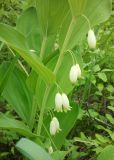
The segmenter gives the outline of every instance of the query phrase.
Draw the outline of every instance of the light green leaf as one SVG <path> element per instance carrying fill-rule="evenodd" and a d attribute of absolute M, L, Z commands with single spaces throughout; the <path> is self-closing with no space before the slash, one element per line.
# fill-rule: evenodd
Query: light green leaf
<path fill-rule="evenodd" d="M 17 145 L 16 143 L 16 148 L 26 157 L 31 160 L 52 160 L 52 159 L 48 153 L 46 153 L 46 151 L 37 144 L 32 141 L 25 138 L 21 138 L 20 141 L 18 141 Z"/>
<path fill-rule="evenodd" d="M 9 79 L 10 75 L 11 74 L 13 70 L 15 65 L 16 59 L 14 59 L 11 63 L 5 62 L 0 65 L 0 94 L 3 92 L 4 88 L 6 85 Z"/>
<path fill-rule="evenodd" d="M 114 146 L 112 145 L 108 145 L 108 146 L 104 148 L 98 157 L 97 160 L 112 160 L 112 159 L 114 156 Z"/>
<path fill-rule="evenodd" d="M 68 1 L 73 3 L 72 4 L 73 12 L 77 12 L 76 8 L 77 8 L 82 12 L 83 11 L 83 14 L 86 15 L 86 16 L 89 20 L 92 28 L 96 25 L 103 22 L 107 20 L 111 14 L 112 10 L 112 1 L 110 0 L 92 0 L 85 0 L 83 1 L 87 1 L 84 11 L 83 10 L 83 3 L 85 5 L 82 0 L 70 0 Z M 72 34 L 69 40 L 69 42 L 67 46 L 66 50 L 73 47 L 80 42 L 85 38 L 86 38 L 86 35 L 89 29 L 88 23 L 86 19 L 84 17 L 80 16 L 79 16 L 77 17 L 76 18 L 76 23 L 73 30 Z M 70 12 L 66 17 L 62 25 L 60 32 L 59 38 L 59 42 L 60 46 L 62 46 L 64 42 L 66 35 L 67 32 L 71 22 L 72 16 Z M 78 5 L 79 2 L 80 4 L 80 7 Z M 81 7 L 82 5 L 82 8 L 80 8 Z M 78 3 L 76 3 L 77 1 Z"/>
<path fill-rule="evenodd" d="M 98 76 L 102 81 L 107 82 L 107 77 L 105 73 L 101 72 L 97 74 L 99 75 Z"/>
<path fill-rule="evenodd" d="M 58 72 L 56 78 L 57 76 L 56 80 L 58 84 L 59 84 L 62 89 L 62 91 L 66 93 L 67 94 L 72 90 L 74 86 L 73 87 L 69 79 L 69 72 L 72 65 L 73 64 L 71 55 L 69 54 L 71 53 L 66 53 L 68 54 L 65 54 L 63 62 Z M 37 89 L 38 105 L 41 106 L 45 90 L 45 86 L 46 87 L 44 83 L 40 78 L 38 81 Z M 52 108 L 54 106 L 54 102 L 55 94 L 58 92 L 56 84 L 55 86 L 54 84 L 51 88 L 48 98 L 48 100 L 46 104 L 46 109 Z M 58 55 L 59 54 L 55 54 L 47 63 L 47 67 L 51 69 L 52 70 L 53 70 L 57 61 Z M 39 90 L 43 91 L 39 94 Z M 75 57 L 75 54 L 74 55 Z"/>
<path fill-rule="evenodd" d="M 59 1 L 53 0 L 54 1 L 50 0 L 36 0 L 36 6 L 39 20 L 41 29 L 42 31 L 43 36 L 50 36 L 48 35 L 56 33 L 58 29 L 62 23 L 64 18 L 68 12 L 68 4 L 67 0 L 57 0 Z"/>
<path fill-rule="evenodd" d="M 22 13 L 22 14 L 18 19 L 16 25 L 16 29 L 26 36 L 29 34 L 36 28 L 38 29 L 39 28 L 38 23 L 38 19 L 36 11 L 37 10 L 33 7 L 31 7 L 29 8 Z"/>
<path fill-rule="evenodd" d="M 2 24 L 0 22 L 0 41 L 6 42 L 5 43 L 15 47 L 18 48 L 20 48 L 24 50 L 27 50 L 27 46 L 25 38 L 22 34 L 15 29 L 9 26 L 10 25 Z"/>
<path fill-rule="evenodd" d="M 31 53 L 30 54 L 25 52 L 26 51 L 20 50 L 22 49 L 15 48 L 15 49 L 28 63 L 33 69 L 37 74 L 41 75 L 42 79 L 46 82 L 44 83 L 51 84 L 55 82 L 55 76 L 52 71 L 45 66 L 43 64 L 40 60 L 38 56 L 35 55 L 37 54 Z"/>
<path fill-rule="evenodd" d="M 110 83 L 107 87 L 107 91 L 111 92 L 112 94 L 114 92 L 114 88 Z"/>
<path fill-rule="evenodd" d="M 93 69 L 95 71 L 93 72 L 97 72 L 100 71 L 100 67 L 97 63 L 97 65 L 95 65 Z"/>
<path fill-rule="evenodd" d="M 41 40 L 39 28 L 39 24 L 36 10 L 34 7 L 31 7 L 29 8 L 22 13 L 22 14 L 17 21 L 16 28 L 19 31 L 26 37 L 26 40 L 29 50 L 34 50 L 36 54 L 37 52 L 37 55 L 40 51 L 41 44 Z"/>
<path fill-rule="evenodd" d="M 106 114 L 106 117 L 110 123 L 114 125 L 114 117 L 113 119 L 112 115 L 108 114 Z"/>
<path fill-rule="evenodd" d="M 1 37 L 3 42 L 4 41 L 10 45 L 13 49 L 19 53 L 19 55 L 21 55 L 24 60 L 27 61 L 27 62 L 36 72 L 37 73 L 41 76 L 44 81 L 49 84 L 53 83 L 55 81 L 55 77 L 53 73 L 46 67 L 43 64 L 39 59 L 37 55 L 36 57 L 36 54 L 32 53 L 30 53 L 30 50 L 29 52 L 26 46 L 26 41 L 23 35 L 11 27 L 7 25 L 0 24 L 0 39 Z"/>
<path fill-rule="evenodd" d="M 66 151 L 56 151 L 52 153 L 52 156 L 53 160 L 64 160 L 65 157 L 67 153 Z"/>
<path fill-rule="evenodd" d="M 26 126 L 23 122 L 10 118 L 9 118 L 4 114 L 0 113 L 0 129 L 7 129 L 13 131 L 14 131 L 22 135 L 23 136 L 32 137 L 36 136 L 29 130 L 28 126 Z"/>
<path fill-rule="evenodd" d="M 24 121 L 28 123 L 30 118 L 32 102 L 32 97 L 27 87 L 26 82 L 26 78 L 25 74 L 20 71 L 19 69 L 15 68 L 9 79 L 7 84 L 3 92 L 3 94 L 2 94 L 5 99 L 17 113 Z"/>
<path fill-rule="evenodd" d="M 76 17 L 80 15 L 84 12 L 86 6 L 87 0 L 68 0 L 72 14 L 73 17 Z"/>
<path fill-rule="evenodd" d="M 107 108 L 114 112 L 114 107 L 112 106 L 107 106 Z"/>
<path fill-rule="evenodd" d="M 57 148 L 60 149 L 63 144 L 65 143 L 65 139 L 70 131 L 73 127 L 77 119 L 79 111 L 79 106 L 75 103 L 74 102 L 69 105 L 72 107 L 71 111 L 70 111 L 67 113 L 55 113 L 54 116 L 56 116 L 58 119 L 60 123 L 60 125 L 61 131 L 53 137 L 52 138 Z M 49 117 L 45 119 L 44 122 L 44 123 L 46 127 L 48 131 L 49 129 L 50 121 L 51 121 L 50 117 Z M 46 135 L 48 133 L 45 133 L 45 127 L 43 131 L 42 129 L 42 135 Z M 53 147 L 55 147 L 54 145 Z"/>

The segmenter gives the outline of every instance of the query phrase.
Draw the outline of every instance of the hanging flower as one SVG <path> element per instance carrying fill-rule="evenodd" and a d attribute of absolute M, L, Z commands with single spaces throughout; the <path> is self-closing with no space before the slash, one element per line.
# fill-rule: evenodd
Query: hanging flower
<path fill-rule="evenodd" d="M 51 154 L 53 153 L 53 149 L 51 145 L 48 149 L 48 153 Z"/>
<path fill-rule="evenodd" d="M 53 137 L 55 135 L 57 131 L 55 122 L 52 120 L 50 123 L 50 133 Z"/>
<path fill-rule="evenodd" d="M 92 49 L 96 48 L 96 37 L 93 30 L 90 29 L 88 33 L 88 35 L 87 39 L 89 47 Z"/>
<path fill-rule="evenodd" d="M 62 112 L 62 97 L 60 93 L 57 93 L 55 97 L 55 111 L 60 112 Z"/>
<path fill-rule="evenodd" d="M 50 134 L 53 136 L 61 130 L 60 127 L 58 119 L 55 117 L 54 116 L 50 124 Z"/>
<path fill-rule="evenodd" d="M 62 98 L 63 108 L 66 113 L 67 111 L 71 110 L 71 108 L 69 104 L 69 100 L 66 94 L 64 93 L 62 94 Z"/>
<path fill-rule="evenodd" d="M 55 117 L 53 117 L 52 122 L 53 120 L 56 126 L 56 132 L 57 132 L 61 131 L 58 119 Z"/>
<path fill-rule="evenodd" d="M 75 84 L 77 80 L 77 79 L 81 77 L 81 70 L 79 64 L 75 64 L 77 65 L 73 65 L 70 70 L 69 77 L 70 80 L 72 84 Z"/>

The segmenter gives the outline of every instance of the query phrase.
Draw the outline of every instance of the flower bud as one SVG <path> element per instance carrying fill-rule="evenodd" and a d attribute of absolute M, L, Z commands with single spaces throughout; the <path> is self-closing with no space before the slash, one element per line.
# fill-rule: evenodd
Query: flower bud
<path fill-rule="evenodd" d="M 58 119 L 55 117 L 53 117 L 52 122 L 53 120 L 56 126 L 56 131 L 59 132 L 61 130 L 60 127 Z"/>
<path fill-rule="evenodd" d="M 48 149 L 48 153 L 51 154 L 53 153 L 53 149 L 51 145 Z"/>
<path fill-rule="evenodd" d="M 53 136 L 61 130 L 60 127 L 58 119 L 55 117 L 54 116 L 50 124 L 50 134 Z"/>
<path fill-rule="evenodd" d="M 89 47 L 92 49 L 96 48 L 96 37 L 93 30 L 90 29 L 88 33 L 88 37 L 87 38 Z"/>
<path fill-rule="evenodd" d="M 70 80 L 72 84 L 76 83 L 77 79 L 77 78 L 81 77 L 81 70 L 79 64 L 75 64 L 77 65 L 73 65 L 70 70 L 69 77 Z"/>
<path fill-rule="evenodd" d="M 70 80 L 73 85 L 77 80 L 78 76 L 78 73 L 76 65 L 73 65 L 70 70 L 69 77 Z"/>
<path fill-rule="evenodd" d="M 55 135 L 57 131 L 55 122 L 52 120 L 50 124 L 50 133 L 53 137 Z"/>
<path fill-rule="evenodd" d="M 60 112 L 62 112 L 62 97 L 60 93 L 57 93 L 55 97 L 55 111 Z"/>
<path fill-rule="evenodd" d="M 69 100 L 66 94 L 63 93 L 62 96 L 62 98 L 63 108 L 66 113 L 68 110 L 71 110 L 71 108 L 69 104 Z"/>

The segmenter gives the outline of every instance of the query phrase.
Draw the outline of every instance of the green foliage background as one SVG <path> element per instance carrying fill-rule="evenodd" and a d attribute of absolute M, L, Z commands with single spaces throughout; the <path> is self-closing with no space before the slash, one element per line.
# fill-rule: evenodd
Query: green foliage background
<path fill-rule="evenodd" d="M 94 160 L 102 150 L 104 148 L 110 144 L 114 144 L 113 128 L 114 122 L 114 101 L 113 103 L 114 95 L 114 36 L 114 13 L 112 12 L 110 19 L 106 22 L 101 24 L 95 28 L 95 32 L 97 36 L 98 41 L 97 48 L 94 52 L 89 50 L 86 40 L 76 47 L 82 52 L 82 54 L 84 61 L 84 66 L 85 66 L 83 75 L 85 78 L 84 80 L 82 79 L 71 94 L 72 101 L 74 100 L 81 105 L 80 113 L 79 118 L 75 126 L 72 130 L 68 137 L 70 139 L 66 143 L 64 147 L 65 148 L 72 145 L 76 146 L 76 151 L 68 155 L 67 160 L 74 160 L 77 158 L 83 160 L 87 159 Z M 0 20 L 1 22 L 15 26 L 15 23 L 22 10 L 28 6 L 31 5 L 32 1 L 26 1 L 4 0 L 0 0 Z M 16 156 L 17 152 L 14 148 L 14 142 L 19 138 L 18 134 L 7 132 L 9 131 L 1 131 L 0 133 L 2 138 L 0 140 L 1 146 L 5 144 L 6 148 L 0 151 L 0 157 L 3 159 L 7 159 L 7 157 L 14 157 L 16 160 L 15 154 Z M 0 47 L 0 64 L 4 61 L 8 61 L 12 59 L 11 55 L 6 47 L 1 42 Z M 5 100 L 1 99 L 1 106 L 3 106 L 1 110 L 3 112 L 14 114 L 17 119 L 18 117 L 4 101 Z M 26 67 L 26 63 L 24 62 L 24 63 Z M 20 155 L 17 156 L 21 157 Z"/>

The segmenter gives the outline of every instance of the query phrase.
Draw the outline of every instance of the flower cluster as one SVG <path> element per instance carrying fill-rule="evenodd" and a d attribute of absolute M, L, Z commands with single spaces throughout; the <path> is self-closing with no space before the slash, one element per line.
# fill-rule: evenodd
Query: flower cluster
<path fill-rule="evenodd" d="M 71 108 L 69 104 L 69 100 L 66 94 L 64 93 L 61 94 L 58 92 L 55 97 L 55 111 L 60 112 L 64 112 L 62 111 L 68 112 L 66 111 L 71 110 Z"/>
<path fill-rule="evenodd" d="M 70 110 L 71 110 L 70 103 L 69 105 L 69 100 L 66 94 L 64 93 L 62 93 L 62 94 L 58 92 L 57 94 L 56 92 L 55 99 L 55 111 L 60 112 L 64 112 L 62 111 L 66 112 Z M 69 73 L 69 79 L 72 84 L 75 84 L 79 77 L 80 79 L 81 75 L 81 70 L 79 64 L 76 64 L 72 66 Z M 58 119 L 55 117 L 53 117 L 50 123 L 50 134 L 53 136 L 61 130 L 60 127 Z M 93 30 L 90 29 L 88 32 L 88 36 L 87 39 L 89 47 L 92 49 L 96 48 L 96 38 Z"/>
<path fill-rule="evenodd" d="M 69 104 L 69 100 L 66 94 L 64 93 L 60 94 L 59 91 L 55 96 L 55 111 L 60 112 L 64 112 L 62 111 L 66 112 L 70 110 L 71 110 L 71 108 Z M 53 117 L 50 123 L 50 133 L 52 136 L 56 136 L 54 135 L 59 132 L 60 131 L 61 131 L 58 119 L 55 117 Z"/>

